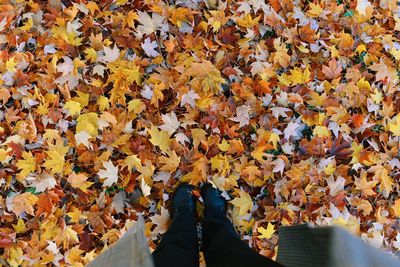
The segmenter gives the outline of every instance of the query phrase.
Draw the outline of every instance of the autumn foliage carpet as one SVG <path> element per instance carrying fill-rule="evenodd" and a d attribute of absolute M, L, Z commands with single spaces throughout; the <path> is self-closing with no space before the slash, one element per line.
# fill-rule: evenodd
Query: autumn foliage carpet
<path fill-rule="evenodd" d="M 150 247 L 154 248 L 168 225 L 170 197 L 178 181 L 186 181 L 196 185 L 208 180 L 213 182 L 230 201 L 229 214 L 244 240 L 258 252 L 272 258 L 276 256 L 278 227 L 306 222 L 344 227 L 374 245 L 396 253 L 400 248 L 399 152 L 400 118 L 399 56 L 400 12 L 396 0 L 358 0 L 294 1 L 290 0 L 242 1 L 191 0 L 165 1 L 154 0 L 50 1 L 0 0 L 0 265 L 19 266 L 83 266 L 117 240 L 141 215 L 145 220 Z"/>

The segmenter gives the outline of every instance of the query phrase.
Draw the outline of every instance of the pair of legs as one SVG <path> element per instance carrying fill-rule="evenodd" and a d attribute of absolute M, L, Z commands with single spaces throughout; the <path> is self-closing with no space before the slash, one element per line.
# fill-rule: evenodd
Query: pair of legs
<path fill-rule="evenodd" d="M 207 267 L 232 267 L 247 266 L 267 267 L 283 266 L 278 263 L 260 255 L 246 245 L 240 238 L 229 219 L 225 216 L 226 201 L 220 196 L 218 191 L 210 186 L 206 186 L 202 193 L 205 206 L 205 211 L 202 223 L 202 231 L 203 251 Z M 199 266 L 199 245 L 194 205 L 190 203 L 191 199 L 186 196 L 186 200 L 182 198 L 173 201 L 173 222 L 161 241 L 159 245 L 153 253 L 154 262 L 156 267 L 175 267 L 173 266 L 195 267 Z M 185 185 L 186 189 L 178 188 L 176 194 L 180 194 L 183 191 L 190 191 L 189 186 Z M 181 205 L 174 203 L 181 201 Z"/>

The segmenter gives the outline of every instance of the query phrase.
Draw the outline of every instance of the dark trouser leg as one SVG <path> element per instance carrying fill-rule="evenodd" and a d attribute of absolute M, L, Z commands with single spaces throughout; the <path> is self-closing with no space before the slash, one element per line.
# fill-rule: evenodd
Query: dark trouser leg
<path fill-rule="evenodd" d="M 154 262 L 156 267 L 180 267 L 184 266 L 191 267 L 199 267 L 199 257 L 198 238 L 196 221 L 193 212 L 178 212 L 175 216 L 171 225 L 163 237 L 159 245 L 153 253 Z"/>
<path fill-rule="evenodd" d="M 208 267 L 254 267 L 276 267 L 283 266 L 274 261 L 259 254 L 250 248 L 241 240 L 239 235 L 236 232 L 232 224 L 222 211 L 216 209 L 209 209 L 205 215 L 202 225 L 203 233 L 203 250 L 207 266 Z"/>

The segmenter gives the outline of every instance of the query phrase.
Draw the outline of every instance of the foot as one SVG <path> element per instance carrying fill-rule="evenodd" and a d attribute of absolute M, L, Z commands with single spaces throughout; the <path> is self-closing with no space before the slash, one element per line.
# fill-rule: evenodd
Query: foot
<path fill-rule="evenodd" d="M 226 212 L 227 205 L 227 201 L 221 196 L 221 192 L 217 189 L 213 187 L 209 182 L 202 187 L 201 192 L 200 192 L 204 202 L 205 210 L 207 213 L 207 210 L 215 209 L 220 211 L 224 213 Z"/>
<path fill-rule="evenodd" d="M 172 212 L 171 216 L 173 217 L 178 213 L 183 211 L 187 211 L 194 212 L 195 208 L 195 198 L 192 192 L 194 188 L 186 183 L 181 183 L 176 189 L 174 195 L 172 199 Z"/>

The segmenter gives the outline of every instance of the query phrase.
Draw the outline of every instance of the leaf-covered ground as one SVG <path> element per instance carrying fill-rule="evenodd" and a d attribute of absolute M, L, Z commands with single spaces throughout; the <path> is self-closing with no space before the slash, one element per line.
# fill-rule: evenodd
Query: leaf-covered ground
<path fill-rule="evenodd" d="M 399 152 L 400 114 L 399 62 L 400 58 L 400 12 L 396 0 L 351 0 L 302 1 L 282 0 L 252 1 L 180 0 L 176 1 L 138 0 L 69 1 L 0 0 L 0 262 L 11 266 L 46 265 L 83 266 L 117 240 L 139 216 L 144 216 L 150 245 L 153 249 L 168 225 L 170 196 L 179 180 L 196 184 L 211 180 L 230 200 L 229 213 L 245 241 L 264 256 L 276 257 L 278 226 L 309 222 L 319 225 L 340 225 L 374 245 L 396 253 L 400 248 Z"/>

